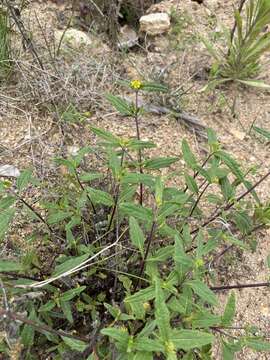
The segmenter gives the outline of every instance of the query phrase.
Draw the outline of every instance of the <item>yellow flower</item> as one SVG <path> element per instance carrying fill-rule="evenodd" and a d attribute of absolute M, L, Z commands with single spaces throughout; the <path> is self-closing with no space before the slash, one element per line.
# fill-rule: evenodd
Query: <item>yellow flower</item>
<path fill-rule="evenodd" d="M 142 86 L 143 85 L 141 81 L 139 80 L 132 80 L 130 83 L 131 88 L 135 90 L 139 90 Z"/>

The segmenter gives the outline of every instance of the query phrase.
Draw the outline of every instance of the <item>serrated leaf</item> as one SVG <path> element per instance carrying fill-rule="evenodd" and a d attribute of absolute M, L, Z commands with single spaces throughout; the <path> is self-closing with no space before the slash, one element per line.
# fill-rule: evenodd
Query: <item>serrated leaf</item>
<path fill-rule="evenodd" d="M 123 115 L 128 116 L 132 116 L 133 114 L 132 108 L 131 106 L 128 102 L 121 98 L 117 96 L 115 96 L 111 94 L 107 94 L 106 97 L 106 98 L 117 111 Z"/>
<path fill-rule="evenodd" d="M 144 256 L 144 247 L 145 237 L 137 221 L 134 217 L 130 217 L 129 220 L 129 230 L 131 241 L 134 246 L 139 249 L 142 256 Z"/>
<path fill-rule="evenodd" d="M 225 308 L 224 313 L 221 319 L 221 324 L 226 327 L 231 326 L 233 321 L 234 315 L 235 317 L 236 305 L 235 295 L 236 294 L 232 293 L 229 298 Z"/>
<path fill-rule="evenodd" d="M 122 350 L 125 351 L 128 345 L 129 337 L 128 331 L 125 329 L 121 328 L 121 329 L 110 327 L 109 327 L 101 330 L 101 334 L 104 335 L 105 335 L 113 339 L 117 342 L 119 348 L 119 344 L 120 345 Z"/>
<path fill-rule="evenodd" d="M 155 184 L 153 176 L 148 174 L 132 173 L 127 173 L 121 180 L 121 182 L 124 184 L 139 184 L 141 183 L 145 185 L 150 187 L 154 187 L 154 183 Z"/>
<path fill-rule="evenodd" d="M 95 189 L 88 187 L 87 186 L 87 191 L 92 201 L 97 204 L 101 204 L 107 206 L 112 206 L 114 203 L 114 201 L 111 195 L 108 193 L 101 190 Z"/>
<path fill-rule="evenodd" d="M 63 339 L 64 343 L 70 347 L 73 350 L 80 352 L 82 352 L 87 348 L 88 344 L 80 340 L 76 339 L 70 339 L 72 338 L 62 336 L 61 338 Z"/>
<path fill-rule="evenodd" d="M 155 288 L 154 286 L 150 286 L 146 288 L 138 291 L 134 294 L 126 297 L 124 301 L 126 302 L 124 303 L 137 303 L 141 305 L 142 304 L 151 300 L 155 297 Z"/>
<path fill-rule="evenodd" d="M 210 344 L 214 341 L 214 337 L 213 335 L 208 333 L 195 330 L 172 330 L 171 335 L 171 340 L 174 344 L 177 349 L 178 350 L 182 349 L 186 351 L 195 348 Z"/>
<path fill-rule="evenodd" d="M 161 157 L 159 158 L 155 158 L 144 162 L 144 167 L 148 169 L 157 170 L 159 169 L 168 167 L 179 160 L 179 158 L 175 157 Z"/>
<path fill-rule="evenodd" d="M 190 286 L 196 295 L 197 295 L 203 300 L 207 303 L 215 306 L 216 304 L 217 306 L 218 302 L 215 294 L 210 290 L 208 286 L 199 280 L 194 279 L 185 283 L 186 285 Z"/>
<path fill-rule="evenodd" d="M 121 212 L 122 212 L 126 215 L 131 216 L 143 221 L 152 221 L 153 214 L 151 209 L 132 203 L 121 203 L 119 209 L 120 207 Z"/>
<path fill-rule="evenodd" d="M 102 129 L 97 128 L 93 127 L 91 127 L 92 132 L 96 134 L 96 135 L 109 143 L 113 145 L 119 146 L 121 142 L 119 138 L 111 133 Z"/>

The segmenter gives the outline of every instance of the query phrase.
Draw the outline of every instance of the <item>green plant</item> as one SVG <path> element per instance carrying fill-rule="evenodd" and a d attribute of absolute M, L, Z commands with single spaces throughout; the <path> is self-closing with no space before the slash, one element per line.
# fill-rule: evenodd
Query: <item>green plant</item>
<path fill-rule="evenodd" d="M 6 78 L 7 75 L 10 70 L 11 65 L 10 60 L 11 60 L 10 47 L 10 39 L 9 18 L 8 13 L 3 7 L 2 9 L 0 5 L 0 80 Z"/>
<path fill-rule="evenodd" d="M 45 253 L 29 252 L 16 261 L 12 259 L 0 260 L 0 269 L 3 304 L 0 308 L 2 327 L 5 332 L 0 351 L 8 355 L 12 343 L 20 342 L 24 348 L 21 356 L 25 359 L 53 358 L 60 359 L 71 356 L 82 359 L 144 359 L 210 359 L 214 338 L 222 344 L 224 359 L 233 359 L 235 353 L 245 347 L 269 352 L 270 344 L 258 330 L 244 323 L 242 336 L 235 337 L 233 323 L 236 299 L 234 293 L 230 294 L 224 313 L 220 315 L 216 292 L 241 287 L 269 286 L 268 282 L 255 284 L 225 285 L 217 286 L 211 285 L 210 265 L 223 247 L 228 245 L 227 252 L 234 246 L 248 251 L 247 236 L 251 236 L 258 228 L 270 224 L 269 206 L 261 203 L 255 189 L 269 176 L 270 172 L 252 185 L 248 180 L 249 169 L 245 173 L 236 160 L 223 150 L 212 130 L 208 130 L 209 154 L 201 165 L 186 140 L 182 140 L 182 157 L 186 165 L 179 164 L 180 157 L 151 157 L 152 142 L 142 140 L 140 134 L 140 120 L 144 110 L 139 107 L 138 97 L 141 91 L 167 91 L 165 86 L 135 80 L 126 84 L 134 94 L 134 102 L 130 103 L 118 96 L 106 95 L 108 99 L 121 115 L 132 119 L 135 124 L 135 136 L 128 139 L 94 127 L 90 128 L 99 140 L 98 146 L 82 148 L 77 155 L 66 159 L 56 159 L 57 165 L 66 167 L 67 173 L 58 184 L 45 185 L 49 194 L 34 205 L 28 200 L 27 189 L 42 185 L 33 176 L 31 171 L 24 171 L 14 184 L 1 181 L 0 218 L 1 239 L 8 233 L 13 218 L 18 212 L 30 218 L 34 234 L 43 239 Z M 85 166 L 94 154 L 98 155 L 103 171 Z M 173 178 L 185 184 L 181 187 L 172 184 Z"/>
<path fill-rule="evenodd" d="M 270 32 L 264 30 L 270 22 L 270 0 L 249 0 L 246 6 L 245 16 L 240 14 L 246 1 L 242 0 L 239 9 L 234 12 L 235 23 L 230 33 L 226 28 L 223 33 L 226 43 L 226 49 L 224 50 L 216 47 L 204 38 L 202 40 L 209 52 L 215 60 L 215 62 L 212 67 L 212 79 L 209 85 L 213 87 L 229 81 L 235 81 L 242 84 L 264 88 L 270 88 L 266 84 L 256 79 L 260 72 L 261 67 L 260 63 L 262 55 L 270 49 Z"/>

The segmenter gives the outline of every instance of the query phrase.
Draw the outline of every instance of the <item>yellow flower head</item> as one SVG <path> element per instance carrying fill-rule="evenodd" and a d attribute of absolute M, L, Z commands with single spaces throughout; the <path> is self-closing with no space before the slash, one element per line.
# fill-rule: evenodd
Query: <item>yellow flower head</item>
<path fill-rule="evenodd" d="M 143 85 L 141 81 L 139 80 L 132 80 L 130 83 L 131 88 L 135 90 L 139 90 L 142 86 Z"/>

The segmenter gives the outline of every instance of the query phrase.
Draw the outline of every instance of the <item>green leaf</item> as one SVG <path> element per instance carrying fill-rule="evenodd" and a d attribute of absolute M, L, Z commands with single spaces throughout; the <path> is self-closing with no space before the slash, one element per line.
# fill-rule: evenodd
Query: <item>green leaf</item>
<path fill-rule="evenodd" d="M 270 253 L 267 257 L 267 265 L 270 270 Z"/>
<path fill-rule="evenodd" d="M 5 260 L 0 260 L 0 272 L 16 272 L 21 271 L 23 267 L 22 266 L 21 264 L 16 262 Z"/>
<path fill-rule="evenodd" d="M 106 206 L 112 206 L 114 203 L 114 201 L 111 195 L 108 193 L 101 190 L 95 189 L 88 187 L 87 186 L 87 191 L 92 201 L 97 204 L 102 204 Z"/>
<path fill-rule="evenodd" d="M 70 258 L 59 265 L 56 266 L 54 271 L 52 275 L 55 277 L 72 269 L 75 267 L 79 266 L 82 263 L 89 257 L 89 254 L 85 254 L 83 255 L 78 257 L 74 257 Z"/>
<path fill-rule="evenodd" d="M 195 157 L 190 148 L 188 142 L 184 139 L 182 142 L 182 149 L 183 157 L 187 166 L 194 170 L 195 170 L 197 166 L 197 162 Z"/>
<path fill-rule="evenodd" d="M 194 193 L 198 193 L 199 191 L 198 185 L 197 184 L 194 178 L 186 173 L 185 174 L 185 181 L 187 186 L 190 191 Z"/>
<path fill-rule="evenodd" d="M 239 165 L 231 156 L 226 153 L 222 151 L 217 151 L 215 154 L 215 156 L 222 160 L 228 167 L 237 178 L 242 182 L 244 181 L 244 177 Z"/>
<path fill-rule="evenodd" d="M 128 144 L 125 146 L 129 149 L 136 150 L 142 149 L 155 148 L 156 146 L 153 142 L 141 140 L 131 139 L 133 140 L 129 140 Z"/>
<path fill-rule="evenodd" d="M 164 85 L 158 83 L 150 82 L 144 82 L 142 85 L 141 89 L 148 92 L 161 92 L 165 93 L 168 92 L 168 87 Z"/>
<path fill-rule="evenodd" d="M 71 300 L 72 299 L 86 289 L 86 286 L 82 286 L 80 287 L 76 287 L 78 288 L 71 289 L 63 293 L 61 297 L 60 296 L 60 300 L 64 302 L 67 301 Z"/>
<path fill-rule="evenodd" d="M 270 90 L 270 85 L 267 84 L 262 81 L 256 80 L 244 80 L 236 79 L 237 81 L 241 83 L 249 86 L 256 87 L 263 89 Z"/>
<path fill-rule="evenodd" d="M 131 360 L 152 360 L 154 359 L 152 354 L 151 352 L 137 351 L 134 355 L 133 359 Z"/>
<path fill-rule="evenodd" d="M 14 196 L 7 195 L 9 196 L 6 196 L 2 198 L 1 197 L 0 204 L 0 210 L 4 210 L 9 208 L 10 207 L 15 203 L 16 199 Z"/>
<path fill-rule="evenodd" d="M 160 340 L 156 340 L 150 339 L 146 337 L 140 337 L 136 339 L 134 343 L 134 348 L 139 351 L 154 352 L 160 352 L 164 351 L 164 347 L 161 343 Z"/>
<path fill-rule="evenodd" d="M 179 158 L 177 157 L 161 157 L 159 158 L 155 158 L 144 162 L 144 167 L 148 169 L 157 170 L 159 169 L 168 167 L 179 160 Z"/>
<path fill-rule="evenodd" d="M 35 329 L 34 327 L 27 324 L 25 324 L 21 333 L 21 341 L 23 345 L 29 348 L 30 347 L 34 344 Z M 29 315 L 29 320 L 35 320 L 36 316 L 35 311 L 36 310 L 32 309 Z"/>
<path fill-rule="evenodd" d="M 159 329 L 160 335 L 163 342 L 167 342 L 169 340 L 171 328 L 170 327 L 170 314 L 168 309 L 165 303 L 164 296 L 163 292 L 161 288 L 160 279 L 156 277 L 155 284 L 155 318 L 157 325 Z"/>
<path fill-rule="evenodd" d="M 109 327 L 101 330 L 101 334 L 109 337 L 113 339 L 117 342 L 117 347 L 121 350 L 126 352 L 128 346 L 129 338 L 129 334 L 127 330 L 123 328 L 119 328 Z"/>
<path fill-rule="evenodd" d="M 221 324 L 226 327 L 232 325 L 233 319 L 235 315 L 236 307 L 236 302 L 235 295 L 236 294 L 232 293 L 229 298 L 225 308 L 224 313 L 221 319 Z"/>
<path fill-rule="evenodd" d="M 79 177 L 82 182 L 90 182 L 94 180 L 99 179 L 103 177 L 103 175 L 99 173 L 82 173 Z"/>
<path fill-rule="evenodd" d="M 138 291 L 134 294 L 126 297 L 124 301 L 128 304 L 135 303 L 137 303 L 141 305 L 146 302 L 153 299 L 155 296 L 155 290 L 154 286 L 150 286 L 146 288 Z"/>
<path fill-rule="evenodd" d="M 147 221 L 152 221 L 153 216 L 152 211 L 151 209 L 132 203 L 123 203 L 121 204 L 120 205 L 120 209 L 125 215 L 134 217 L 138 219 L 138 220 Z"/>
<path fill-rule="evenodd" d="M 217 305 L 218 303 L 217 299 L 215 295 L 209 288 L 209 287 L 199 280 L 195 280 L 195 279 L 184 283 L 187 285 L 191 287 L 195 294 L 196 294 L 203 300 L 207 303 L 213 305 Z"/>
<path fill-rule="evenodd" d="M 39 307 L 38 312 L 47 312 L 53 309 L 56 305 L 55 301 L 51 300 L 49 301 L 45 304 Z"/>
<path fill-rule="evenodd" d="M 28 185 L 32 177 L 32 171 L 30 170 L 24 170 L 17 179 L 16 184 L 17 188 L 19 191 L 20 192 Z"/>
<path fill-rule="evenodd" d="M 234 360 L 234 356 L 236 352 L 240 351 L 242 348 L 242 343 L 241 341 L 237 342 L 228 342 L 222 341 L 222 342 L 223 360 Z"/>
<path fill-rule="evenodd" d="M 88 345 L 84 342 L 80 340 L 76 339 L 72 339 L 68 337 L 62 336 L 62 338 L 65 344 L 71 348 L 73 350 L 80 352 L 84 352 Z"/>
<path fill-rule="evenodd" d="M 74 321 L 73 322 L 73 317 L 72 313 L 71 304 L 67 301 L 61 301 L 61 298 L 60 300 L 60 305 L 61 309 L 63 312 L 68 321 L 72 324 Z"/>
<path fill-rule="evenodd" d="M 121 98 L 117 96 L 115 96 L 111 94 L 107 94 L 106 97 L 106 98 L 117 111 L 123 115 L 128 116 L 132 116 L 133 114 L 132 108 L 131 106 L 128 102 Z"/>
<path fill-rule="evenodd" d="M 134 246 L 139 249 L 142 256 L 144 255 L 144 247 L 145 237 L 137 221 L 134 217 L 130 217 L 129 220 L 129 229 L 131 241 Z"/>
<path fill-rule="evenodd" d="M 47 220 L 48 224 L 53 225 L 57 224 L 68 218 L 72 215 L 72 213 L 67 211 L 63 211 L 57 210 L 57 212 L 55 211 L 48 216 Z"/>
<path fill-rule="evenodd" d="M 7 231 L 15 213 L 15 209 L 10 209 L 10 208 L 6 210 L 1 212 L 0 217 L 0 239 L 1 241 L 4 237 Z"/>
<path fill-rule="evenodd" d="M 192 268 L 193 264 L 192 260 L 191 259 L 186 253 L 184 250 L 183 244 L 179 236 L 175 236 L 174 255 L 175 269 L 178 274 L 180 278 L 180 282 L 183 278 L 184 280 L 184 275 Z"/>
<path fill-rule="evenodd" d="M 254 130 L 258 133 L 263 136 L 267 139 L 270 140 L 270 132 L 265 129 L 255 126 L 253 126 L 252 129 Z"/>
<path fill-rule="evenodd" d="M 111 133 L 99 128 L 91 127 L 92 132 L 96 134 L 99 137 L 106 141 L 112 145 L 120 146 L 121 140 L 116 136 Z"/>
<path fill-rule="evenodd" d="M 267 342 L 261 339 L 255 337 L 251 337 L 249 338 L 245 338 L 245 342 L 246 346 L 247 346 L 252 349 L 256 351 L 270 351 L 270 342 Z"/>
<path fill-rule="evenodd" d="M 205 345 L 212 344 L 214 337 L 213 335 L 208 333 L 195 330 L 172 330 L 171 335 L 171 340 L 174 344 L 177 349 L 177 350 L 182 349 L 186 351 L 197 347 L 201 347 Z"/>
<path fill-rule="evenodd" d="M 132 173 L 128 173 L 122 178 L 121 182 L 124 184 L 139 184 L 141 183 L 145 185 L 150 187 L 154 187 L 155 184 L 153 176 L 148 174 Z"/>
<path fill-rule="evenodd" d="M 246 235 L 250 233 L 253 227 L 252 220 L 246 211 L 235 211 L 233 214 L 232 218 L 235 223 L 237 227 L 241 232 L 241 233 Z"/>
<path fill-rule="evenodd" d="M 220 316 L 215 315 L 207 311 L 203 311 L 205 312 L 199 312 L 192 315 L 192 328 L 208 328 L 212 326 L 215 326 L 220 324 Z"/>

